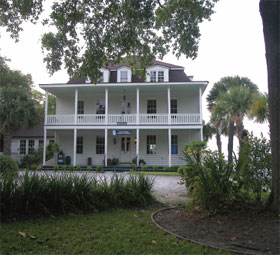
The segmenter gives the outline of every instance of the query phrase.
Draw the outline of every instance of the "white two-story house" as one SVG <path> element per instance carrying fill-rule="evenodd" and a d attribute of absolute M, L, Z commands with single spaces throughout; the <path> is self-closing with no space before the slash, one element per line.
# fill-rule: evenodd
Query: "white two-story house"
<path fill-rule="evenodd" d="M 55 131 L 55 139 L 64 154 L 71 157 L 71 164 L 75 166 L 98 165 L 106 165 L 110 158 L 118 158 L 120 163 L 131 163 L 135 158 L 138 166 L 142 158 L 148 166 L 172 166 L 186 164 L 182 159 L 182 152 L 186 145 L 192 141 L 203 139 L 202 109 L 202 96 L 207 86 L 208 81 L 194 81 L 185 74 L 183 67 L 158 61 L 153 61 L 153 65 L 146 69 L 146 76 L 142 77 L 133 74 L 129 64 L 112 64 L 101 69 L 103 76 L 101 82 L 94 84 L 87 78 L 74 78 L 65 84 L 40 84 L 40 87 L 46 91 L 46 102 L 48 98 L 48 92 L 56 96 L 56 115 L 48 115 L 47 102 L 45 110 L 44 140 L 50 130 Z M 44 146 L 44 166 L 48 164 L 45 159 L 46 146 Z"/>

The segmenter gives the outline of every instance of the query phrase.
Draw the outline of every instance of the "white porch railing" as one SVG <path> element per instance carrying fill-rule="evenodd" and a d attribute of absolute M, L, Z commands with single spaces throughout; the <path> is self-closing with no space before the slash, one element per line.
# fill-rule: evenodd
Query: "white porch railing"
<path fill-rule="evenodd" d="M 179 124 L 201 124 L 200 118 L 200 114 L 170 114 L 170 119 L 168 114 L 139 114 L 139 123 L 137 123 L 137 114 L 108 114 L 107 124 L 106 121 L 106 114 L 84 114 L 82 115 L 77 115 L 77 119 L 75 122 L 75 115 L 47 115 L 47 125 L 76 125 L 74 124 L 81 125 L 120 125 L 124 124 L 129 125 L 166 125 L 170 124 L 174 125 Z"/>

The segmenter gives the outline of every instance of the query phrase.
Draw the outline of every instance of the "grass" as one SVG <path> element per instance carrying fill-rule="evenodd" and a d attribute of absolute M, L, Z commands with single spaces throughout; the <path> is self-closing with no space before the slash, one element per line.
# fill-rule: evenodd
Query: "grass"
<path fill-rule="evenodd" d="M 151 212 L 157 209 L 151 209 L 140 210 L 130 209 L 119 209 L 111 211 L 101 212 L 85 215 L 81 215 L 63 216 L 55 218 L 49 218 L 20 221 L 2 224 L 0 231 L 1 237 L 0 254 L 82 254 L 169 254 L 226 254 L 226 252 L 205 247 L 182 240 L 170 235 L 159 229 L 153 224 L 150 218 Z M 22 237 L 19 232 L 26 233 L 26 238 Z M 29 235 L 36 237 L 36 239 L 31 239 Z"/>
<path fill-rule="evenodd" d="M 130 171 L 130 174 L 136 174 L 151 175 L 157 175 L 172 176 L 182 176 L 176 172 L 163 172 L 147 171 Z"/>

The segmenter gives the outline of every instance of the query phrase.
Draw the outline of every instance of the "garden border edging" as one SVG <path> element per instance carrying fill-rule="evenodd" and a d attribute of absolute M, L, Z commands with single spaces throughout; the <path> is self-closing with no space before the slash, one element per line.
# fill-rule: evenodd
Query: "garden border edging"
<path fill-rule="evenodd" d="M 178 234 L 174 233 L 171 231 L 163 227 L 157 223 L 155 219 L 154 220 L 154 216 L 158 213 L 162 211 L 165 211 L 173 209 L 185 207 L 183 206 L 174 206 L 176 207 L 171 207 L 160 209 L 156 211 L 151 214 L 151 219 L 154 224 L 160 229 L 170 234 L 171 235 L 175 236 L 183 240 L 184 240 L 197 244 L 210 247 L 216 249 L 228 251 L 236 253 L 251 255 L 255 255 L 257 253 L 251 253 L 239 251 L 238 250 L 222 248 L 218 247 L 194 240 L 186 238 Z"/>

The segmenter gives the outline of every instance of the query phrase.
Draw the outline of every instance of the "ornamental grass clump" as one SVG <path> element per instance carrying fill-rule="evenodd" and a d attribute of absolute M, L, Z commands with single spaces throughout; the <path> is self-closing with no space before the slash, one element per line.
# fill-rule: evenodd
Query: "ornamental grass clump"
<path fill-rule="evenodd" d="M 151 203 L 154 199 L 151 192 L 153 184 L 152 179 L 141 175 L 137 176 L 130 176 L 126 179 L 116 174 L 110 179 L 103 178 L 99 178 L 95 175 L 83 174 L 76 175 L 76 174 L 64 172 L 51 174 L 39 174 L 26 171 L 24 175 L 17 179 L 14 179 L 9 176 L 0 179 L 1 211 L 1 218 L 13 217 L 19 215 L 42 215 L 92 212 L 98 210 L 102 210 L 114 208 L 120 208 L 136 206 L 145 206 Z"/>

